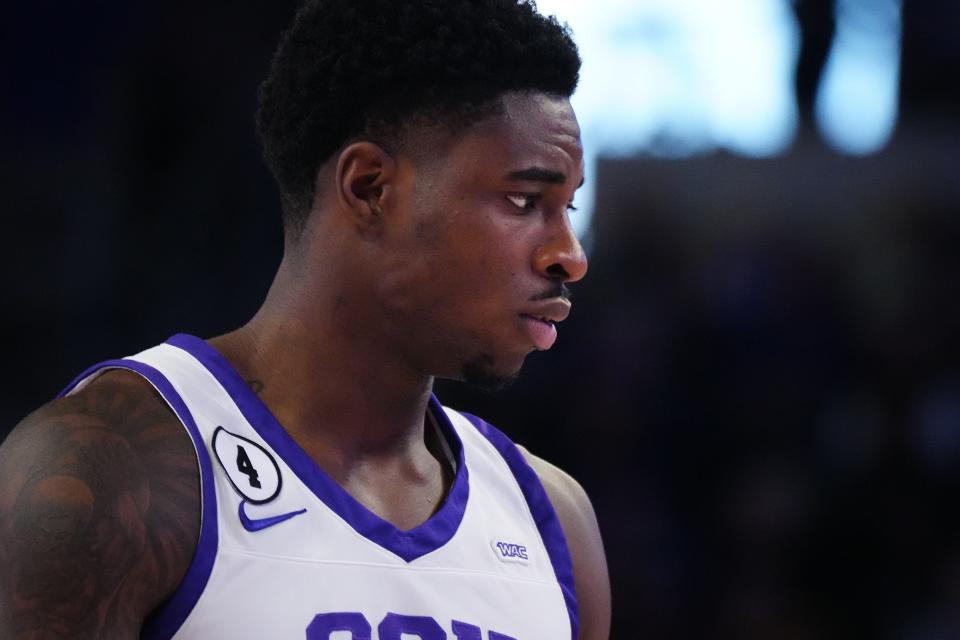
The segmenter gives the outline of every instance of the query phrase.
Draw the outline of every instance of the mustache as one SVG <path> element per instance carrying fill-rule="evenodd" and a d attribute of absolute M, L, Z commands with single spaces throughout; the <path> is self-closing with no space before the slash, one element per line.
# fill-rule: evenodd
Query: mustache
<path fill-rule="evenodd" d="M 530 301 L 536 301 L 550 299 L 560 298 L 568 301 L 572 299 L 572 293 L 565 283 L 558 283 L 549 289 L 530 298 Z"/>

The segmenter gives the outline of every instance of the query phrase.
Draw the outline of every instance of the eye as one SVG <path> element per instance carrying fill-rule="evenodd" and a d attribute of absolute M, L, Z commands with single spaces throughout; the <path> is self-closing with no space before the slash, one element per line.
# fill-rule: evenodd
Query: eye
<path fill-rule="evenodd" d="M 535 208 L 540 198 L 539 194 L 511 194 L 506 197 L 512 204 L 525 211 L 533 211 Z"/>
<path fill-rule="evenodd" d="M 567 211 L 570 212 L 575 212 L 579 209 L 572 203 L 567 204 Z"/>

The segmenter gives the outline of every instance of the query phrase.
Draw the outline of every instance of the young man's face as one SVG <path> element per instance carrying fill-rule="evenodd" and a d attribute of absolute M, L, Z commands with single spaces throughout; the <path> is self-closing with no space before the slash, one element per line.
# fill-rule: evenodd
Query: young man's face
<path fill-rule="evenodd" d="M 515 376 L 530 351 L 550 348 L 556 336 L 556 323 L 566 317 L 569 307 L 562 284 L 578 281 L 586 274 L 587 260 L 570 224 L 567 211 L 583 178 L 583 159 L 578 124 L 568 100 L 535 94 L 507 94 L 503 114 L 491 117 L 458 138 L 437 162 L 418 162 L 410 198 L 391 236 L 392 251 L 378 285 L 384 314 L 397 336 L 403 336 L 408 359 L 428 374 L 496 385 Z"/>

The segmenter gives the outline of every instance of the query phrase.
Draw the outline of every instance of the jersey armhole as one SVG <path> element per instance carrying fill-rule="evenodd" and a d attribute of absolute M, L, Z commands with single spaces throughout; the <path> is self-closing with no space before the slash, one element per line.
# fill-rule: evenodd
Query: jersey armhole
<path fill-rule="evenodd" d="M 212 466 L 208 451 L 192 414 L 180 395 L 166 377 L 158 370 L 151 366 L 133 359 L 116 359 L 102 362 L 87 369 L 73 380 L 56 398 L 62 398 L 86 386 L 97 376 L 111 369 L 124 369 L 138 374 L 151 384 L 175 414 L 188 433 L 194 446 L 200 473 L 201 499 L 201 527 L 196 549 L 184 578 L 170 597 L 147 617 L 141 631 L 141 638 L 147 640 L 171 639 L 182 626 L 198 601 L 205 588 L 213 568 L 218 546 L 217 505 Z"/>
<path fill-rule="evenodd" d="M 471 414 L 458 412 L 464 417 L 486 438 L 504 459 L 514 476 L 529 507 L 542 540 L 547 550 L 556 578 L 563 594 L 570 620 L 572 640 L 577 640 L 579 632 L 579 613 L 573 574 L 572 561 L 567 541 L 556 512 L 537 474 L 530 466 L 517 446 L 503 433 L 494 426 Z"/>

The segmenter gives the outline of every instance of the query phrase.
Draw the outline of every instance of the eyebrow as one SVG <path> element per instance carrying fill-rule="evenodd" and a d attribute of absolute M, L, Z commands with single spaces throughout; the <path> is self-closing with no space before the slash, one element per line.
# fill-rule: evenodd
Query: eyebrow
<path fill-rule="evenodd" d="M 567 177 L 564 173 L 539 167 L 532 167 L 525 169 L 511 172 L 507 174 L 506 179 L 513 182 L 520 182 L 524 181 L 531 182 L 541 182 L 549 184 L 562 184 L 566 182 Z M 585 178 L 578 184 L 578 188 L 584 184 Z"/>

